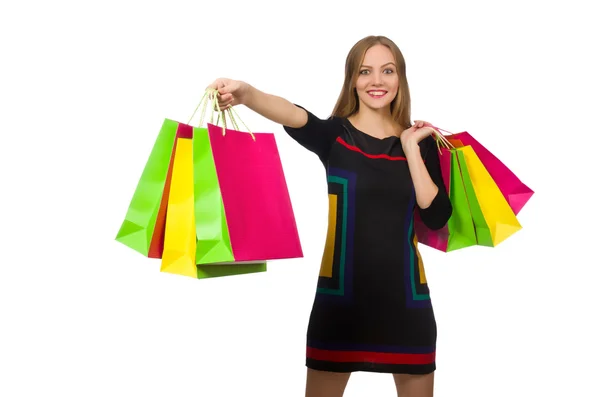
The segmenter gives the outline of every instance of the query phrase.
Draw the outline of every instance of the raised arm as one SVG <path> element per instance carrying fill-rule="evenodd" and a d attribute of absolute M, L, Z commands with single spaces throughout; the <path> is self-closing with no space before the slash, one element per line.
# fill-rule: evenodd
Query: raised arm
<path fill-rule="evenodd" d="M 217 89 L 219 93 L 218 103 L 222 110 L 241 103 L 262 116 L 283 126 L 288 135 L 304 147 L 317 155 L 324 164 L 327 160 L 332 146 L 337 137 L 343 132 L 343 126 L 338 118 L 330 117 L 326 119 L 319 118 L 301 106 L 294 104 L 281 97 L 265 93 L 244 82 L 230 79 L 218 79 L 207 88 Z"/>
<path fill-rule="evenodd" d="M 222 109 L 239 104 L 242 104 L 266 118 L 281 125 L 294 128 L 300 128 L 306 125 L 308 120 L 308 115 L 307 111 L 300 107 L 281 97 L 263 92 L 247 83 L 242 81 L 222 78 L 214 81 L 208 88 L 218 89 L 219 95 L 218 101 L 221 108 Z"/>

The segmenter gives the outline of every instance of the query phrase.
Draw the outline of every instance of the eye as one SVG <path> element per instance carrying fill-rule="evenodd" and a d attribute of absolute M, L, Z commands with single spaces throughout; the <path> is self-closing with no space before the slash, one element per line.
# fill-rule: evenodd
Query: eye
<path fill-rule="evenodd" d="M 368 69 L 364 69 L 359 72 L 359 73 L 363 75 L 367 74 L 369 71 Z"/>
<path fill-rule="evenodd" d="M 387 69 L 386 70 L 385 68 L 384 73 L 389 74 L 393 74 L 394 72 L 394 70 L 390 68 Z"/>

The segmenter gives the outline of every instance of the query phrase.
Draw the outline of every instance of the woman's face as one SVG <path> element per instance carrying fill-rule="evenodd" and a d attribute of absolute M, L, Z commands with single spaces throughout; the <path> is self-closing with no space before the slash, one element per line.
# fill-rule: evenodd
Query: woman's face
<path fill-rule="evenodd" d="M 398 92 L 399 80 L 396 63 L 393 54 L 388 47 L 379 44 L 372 47 L 366 52 L 362 65 L 360 65 L 358 77 L 356 81 L 356 90 L 361 106 L 366 106 L 376 111 L 385 110 L 389 111 L 391 102 L 394 100 Z"/>

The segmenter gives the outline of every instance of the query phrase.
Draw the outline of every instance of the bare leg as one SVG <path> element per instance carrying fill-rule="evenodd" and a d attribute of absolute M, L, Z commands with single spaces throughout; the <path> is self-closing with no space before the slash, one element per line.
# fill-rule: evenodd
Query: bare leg
<path fill-rule="evenodd" d="M 342 397 L 349 379 L 351 373 L 342 373 L 319 371 L 308 368 L 307 371 L 306 392 L 305 397 Z"/>
<path fill-rule="evenodd" d="M 419 375 L 397 374 L 394 375 L 394 380 L 396 385 L 398 397 L 433 397 L 434 387 L 434 372 L 426 375 Z"/>

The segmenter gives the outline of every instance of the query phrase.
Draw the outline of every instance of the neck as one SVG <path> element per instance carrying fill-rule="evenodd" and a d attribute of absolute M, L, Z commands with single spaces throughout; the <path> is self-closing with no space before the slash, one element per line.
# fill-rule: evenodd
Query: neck
<path fill-rule="evenodd" d="M 359 110 L 354 116 L 356 120 L 370 124 L 381 125 L 379 126 L 388 125 L 393 122 L 391 112 L 387 109 L 380 109 L 376 110 L 368 108 L 363 106 Z"/>
<path fill-rule="evenodd" d="M 377 136 L 381 138 L 388 136 L 399 136 L 401 129 L 393 119 L 389 109 L 383 109 L 375 110 L 362 106 L 357 113 L 350 117 L 351 121 L 360 129 L 368 131 L 377 132 Z"/>

